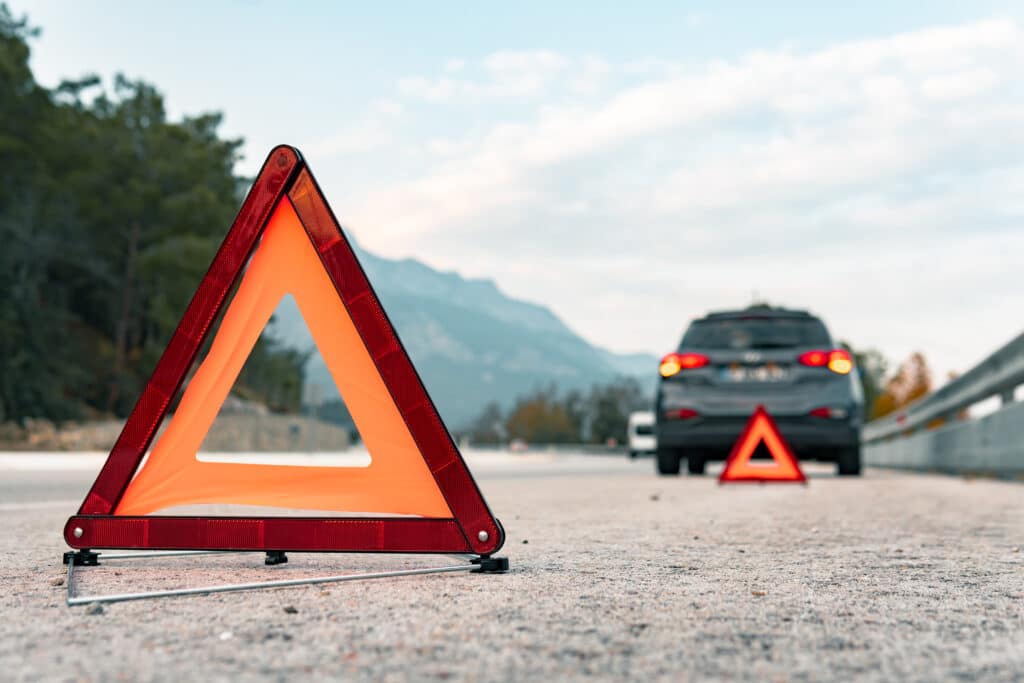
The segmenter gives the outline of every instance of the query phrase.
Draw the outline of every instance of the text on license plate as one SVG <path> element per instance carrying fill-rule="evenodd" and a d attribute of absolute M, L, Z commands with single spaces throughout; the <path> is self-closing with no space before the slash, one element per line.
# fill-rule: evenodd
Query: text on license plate
<path fill-rule="evenodd" d="M 734 365 L 723 368 L 723 379 L 732 382 L 774 382 L 783 381 L 788 378 L 788 372 L 786 368 L 773 364 L 765 364 L 767 365 L 747 366 Z"/>

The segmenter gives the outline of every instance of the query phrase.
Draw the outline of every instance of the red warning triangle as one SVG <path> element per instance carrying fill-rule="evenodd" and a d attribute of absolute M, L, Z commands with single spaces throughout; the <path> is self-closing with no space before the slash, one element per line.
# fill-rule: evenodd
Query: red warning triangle
<path fill-rule="evenodd" d="M 719 483 L 751 481 L 764 482 L 801 482 L 806 483 L 806 479 L 792 451 L 781 435 L 775 422 L 763 407 L 759 405 L 751 417 L 739 438 L 734 445 L 719 478 Z M 755 464 L 751 459 L 760 442 L 764 443 L 773 459 L 773 464 Z"/>
<path fill-rule="evenodd" d="M 489 555 L 503 545 L 505 532 L 486 504 L 347 240 L 298 150 L 280 145 L 270 154 L 77 515 L 69 519 L 64 530 L 65 541 L 75 549 L 174 549 L 466 553 Z M 282 298 L 292 294 L 373 460 L 367 468 L 336 468 L 247 464 L 199 461 L 197 451 L 260 334 Z M 235 504 L 337 512 L 372 511 L 374 517 L 232 517 L 157 515 L 150 513 L 194 504 Z M 166 429 L 155 437 L 207 337 L 213 337 L 207 353 L 194 372 Z"/>

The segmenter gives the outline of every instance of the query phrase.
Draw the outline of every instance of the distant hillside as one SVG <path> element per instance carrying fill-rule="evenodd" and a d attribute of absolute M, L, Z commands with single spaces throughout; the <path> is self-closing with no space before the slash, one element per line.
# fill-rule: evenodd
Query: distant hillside
<path fill-rule="evenodd" d="M 555 381 L 560 389 L 582 388 L 623 375 L 636 376 L 647 384 L 651 383 L 658 359 L 648 354 L 616 354 L 593 346 L 572 331 L 546 307 L 506 297 L 490 280 L 469 280 L 451 272 L 439 272 L 414 259 L 388 260 L 357 248 L 358 255 L 412 359 L 448 425 L 456 427 L 466 424 L 491 400 L 508 406 L 517 396 Z M 275 316 L 274 335 L 294 348 L 307 349 L 314 345 L 294 301 L 288 297 Z M 307 381 L 334 386 L 321 359 L 317 355 L 307 367 Z"/>

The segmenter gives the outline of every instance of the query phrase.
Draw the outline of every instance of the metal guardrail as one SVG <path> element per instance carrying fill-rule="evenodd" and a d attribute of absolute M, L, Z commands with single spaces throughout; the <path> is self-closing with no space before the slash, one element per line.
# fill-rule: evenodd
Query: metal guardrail
<path fill-rule="evenodd" d="M 945 419 L 946 425 L 952 425 L 960 411 L 978 402 L 994 396 L 1001 396 L 1004 407 L 1012 403 L 1015 389 L 1024 383 L 1024 332 L 986 358 L 966 373 L 931 394 L 892 414 L 865 424 L 862 431 L 862 442 L 868 445 L 903 436 L 911 432 L 916 432 L 938 419 Z"/>
<path fill-rule="evenodd" d="M 871 466 L 933 472 L 994 475 L 1001 477 L 1024 478 L 1024 402 L 1018 401 L 975 420 L 957 422 L 937 429 L 920 431 L 906 438 L 895 438 L 864 445 L 864 462 Z"/>
<path fill-rule="evenodd" d="M 866 464 L 880 467 L 964 474 L 990 474 L 1002 477 L 1024 478 L 1024 401 L 1014 402 L 1015 389 L 1024 383 L 1024 334 L 1021 334 L 960 377 L 933 393 L 890 416 L 866 424 L 862 430 L 863 456 Z M 976 419 L 958 420 L 960 412 L 976 403 L 995 396 L 1001 397 L 1002 406 L 996 411 Z"/>

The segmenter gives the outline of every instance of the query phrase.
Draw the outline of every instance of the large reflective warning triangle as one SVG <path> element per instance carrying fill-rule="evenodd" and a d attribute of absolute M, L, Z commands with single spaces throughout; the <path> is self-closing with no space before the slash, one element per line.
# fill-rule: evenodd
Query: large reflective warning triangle
<path fill-rule="evenodd" d="M 799 482 L 806 483 L 806 479 L 793 452 L 782 437 L 775 422 L 763 407 L 759 405 L 748 422 L 743 432 L 734 445 L 719 478 L 719 483 L 750 481 L 761 482 Z M 770 465 L 752 462 L 752 456 L 760 442 L 764 443 L 773 459 Z"/>
<path fill-rule="evenodd" d="M 65 525 L 64 537 L 72 548 L 258 550 L 463 553 L 491 554 L 502 546 L 505 534 L 485 502 L 340 227 L 297 149 L 281 145 L 272 151 L 80 509 Z M 202 461 L 197 458 L 199 447 L 277 304 L 288 294 L 293 296 L 373 460 L 366 468 L 251 464 Z M 171 508 L 206 504 L 226 504 L 368 514 L 374 516 L 230 517 L 150 514 Z M 166 429 L 153 441 L 199 352 L 210 335 L 209 351 L 196 368 Z"/>

